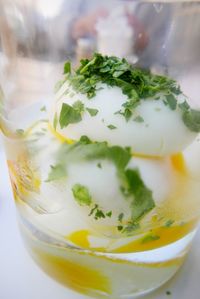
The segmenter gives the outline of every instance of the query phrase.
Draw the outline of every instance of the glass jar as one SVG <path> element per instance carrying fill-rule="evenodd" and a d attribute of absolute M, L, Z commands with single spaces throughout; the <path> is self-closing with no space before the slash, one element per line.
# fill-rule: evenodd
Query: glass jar
<path fill-rule="evenodd" d="M 0 4 L 0 30 L 1 36 L 0 69 L 0 124 L 3 135 L 13 192 L 19 216 L 19 225 L 29 252 L 42 269 L 61 283 L 81 293 L 100 298 L 130 298 L 154 290 L 172 277 L 183 263 L 197 228 L 200 209 L 200 151 L 199 136 L 200 126 L 199 95 L 200 63 L 200 6 L 198 2 L 188 1 L 96 1 L 92 0 L 54 1 L 42 0 L 38 1 L 2 0 Z"/>

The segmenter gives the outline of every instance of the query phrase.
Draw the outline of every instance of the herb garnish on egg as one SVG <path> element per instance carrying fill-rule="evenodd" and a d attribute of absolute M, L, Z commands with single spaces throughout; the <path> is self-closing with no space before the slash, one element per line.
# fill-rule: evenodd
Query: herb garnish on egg
<path fill-rule="evenodd" d="M 87 187 L 80 184 L 75 184 L 77 185 L 74 185 L 72 189 L 73 195 L 76 201 L 81 205 L 83 205 L 90 206 L 92 202 L 92 198 Z"/>
<path fill-rule="evenodd" d="M 96 52 L 91 60 L 85 59 L 81 60 L 81 65 L 73 74 L 71 70 L 70 62 L 66 62 L 64 69 L 64 73 L 71 84 L 76 91 L 87 95 L 88 99 L 94 98 L 98 91 L 98 86 L 101 82 L 111 87 L 116 86 L 122 89 L 123 94 L 127 95 L 127 102 L 123 104 L 121 110 L 115 112 L 125 117 L 126 121 L 129 121 L 133 114 L 135 108 L 140 104 L 141 100 L 145 100 L 153 97 L 157 100 L 160 100 L 160 95 L 162 94 L 161 100 L 172 110 L 176 110 L 177 108 L 181 108 L 182 103 L 178 104 L 176 96 L 182 94 L 180 87 L 175 80 L 165 76 L 157 75 L 153 74 L 149 71 L 136 68 L 130 64 L 124 59 L 112 56 L 103 56 Z M 191 109 L 188 103 L 182 110 L 182 119 L 186 127 L 193 132 L 200 132 L 200 111 Z M 76 115 L 73 115 L 76 121 L 81 118 Z M 61 111 L 62 115 L 62 121 L 63 119 L 63 111 Z M 63 121 L 60 122 L 64 125 Z"/>
<path fill-rule="evenodd" d="M 112 215 L 112 211 L 110 211 L 106 213 L 101 210 L 97 204 L 95 204 L 95 205 L 91 210 L 88 216 L 90 216 L 94 215 L 94 219 L 96 220 L 100 220 L 98 219 L 109 217 L 109 219 Z"/>
<path fill-rule="evenodd" d="M 107 126 L 110 130 L 118 129 L 117 128 L 117 127 L 111 124 Z"/>
<path fill-rule="evenodd" d="M 126 197 L 124 194 L 124 199 L 129 201 L 131 212 L 131 223 L 124 227 L 128 229 L 130 227 L 138 228 L 138 222 L 149 212 L 156 206 L 151 191 L 147 188 L 142 179 L 138 170 L 134 169 L 128 168 L 128 164 L 132 156 L 129 148 L 123 148 L 119 146 L 110 146 L 105 142 L 93 142 L 86 136 L 82 136 L 79 141 L 71 145 L 64 143 L 61 147 L 58 157 L 58 164 L 51 169 L 48 180 L 58 179 L 59 175 L 63 176 L 63 166 L 66 174 L 68 165 L 74 162 L 102 160 L 108 160 L 112 162 L 116 169 L 116 175 L 119 181 L 119 186 L 123 187 Z M 78 183 L 72 187 L 73 196 L 80 205 L 86 205 L 90 206 L 91 202 L 95 203 L 95 198 L 93 198 L 88 189 L 80 183 Z M 100 213 L 104 219 L 102 212 L 101 214 L 98 205 L 96 208 L 91 210 L 90 215 L 97 212 L 97 216 L 95 219 L 100 217 Z M 112 213 L 106 214 L 103 212 L 107 217 L 111 217 Z M 118 220 L 122 220 L 123 217 L 121 213 Z"/>
<path fill-rule="evenodd" d="M 94 117 L 95 116 L 97 115 L 98 111 L 97 109 L 87 108 L 85 109 L 89 112 L 90 116 Z"/>
<path fill-rule="evenodd" d="M 81 121 L 82 120 L 82 116 L 81 115 L 84 110 L 84 105 L 80 102 L 82 101 L 77 101 L 71 106 L 65 103 L 63 103 L 60 115 L 59 121 L 61 128 L 65 127 L 69 124 L 72 123 L 76 123 Z"/>

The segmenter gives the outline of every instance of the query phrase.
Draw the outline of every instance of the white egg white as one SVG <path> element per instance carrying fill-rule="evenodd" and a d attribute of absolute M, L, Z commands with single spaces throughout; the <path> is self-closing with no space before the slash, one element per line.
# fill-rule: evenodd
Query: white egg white
<path fill-rule="evenodd" d="M 197 179 L 195 180 L 200 180 L 200 133 L 197 138 L 195 140 L 184 152 L 184 158 L 188 172 L 192 178 Z"/>
<path fill-rule="evenodd" d="M 119 145 L 123 147 L 127 146 L 131 147 L 133 153 L 154 156 L 164 156 L 181 151 L 187 147 L 194 139 L 196 135 L 187 128 L 183 122 L 181 112 L 179 108 L 173 111 L 169 106 L 164 104 L 162 100 L 149 99 L 141 100 L 140 104 L 135 109 L 132 118 L 128 121 L 121 115 L 115 112 L 122 110 L 122 105 L 128 100 L 126 95 L 123 94 L 120 88 L 116 87 L 110 87 L 104 84 L 100 85 L 100 90 L 96 91 L 96 96 L 89 100 L 86 95 L 74 92 L 71 88 L 68 83 L 65 83 L 57 95 L 57 99 L 51 111 L 50 120 L 53 126 L 53 119 L 56 112 L 59 117 L 63 103 L 70 105 L 79 100 L 84 104 L 85 108 L 92 108 L 98 110 L 98 114 L 93 117 L 85 110 L 82 115 L 82 119 L 79 123 L 71 124 L 61 129 L 59 122 L 56 131 L 63 136 L 75 140 L 79 140 L 82 135 L 87 135 L 92 141 L 106 141 L 111 145 Z M 117 128 L 112 130 L 108 128 L 110 124 Z M 136 122 L 138 116 L 144 121 Z M 182 102 L 181 96 L 176 99 Z M 64 92 L 68 89 L 68 93 Z"/>
<path fill-rule="evenodd" d="M 68 168 L 67 172 L 68 174 L 66 182 L 66 207 L 70 205 L 70 209 L 74 208 L 75 210 L 85 222 L 89 225 L 90 229 L 105 235 L 112 235 L 114 238 L 116 234 L 118 235 L 116 228 L 120 224 L 118 220 L 119 214 L 123 213 L 124 215 L 123 221 L 126 223 L 131 220 L 131 199 L 125 198 L 120 189 L 120 181 L 117 175 L 116 168 L 111 162 L 106 160 L 102 161 L 88 161 L 72 164 Z M 172 173 L 168 159 L 152 159 L 148 161 L 145 159 L 133 157 L 126 168 L 133 169 L 138 169 L 145 185 L 152 191 L 152 195 L 156 205 L 157 205 L 166 200 L 173 186 L 173 174 L 169 180 L 169 178 Z M 81 206 L 75 199 L 73 195 L 72 189 L 75 184 L 79 184 L 83 186 L 87 187 L 92 198 L 93 203 L 89 206 Z M 92 208 L 96 204 L 106 214 L 107 212 L 112 211 L 112 216 L 95 220 L 94 215 L 88 216 Z M 96 164 L 101 163 L 101 168 Z"/>

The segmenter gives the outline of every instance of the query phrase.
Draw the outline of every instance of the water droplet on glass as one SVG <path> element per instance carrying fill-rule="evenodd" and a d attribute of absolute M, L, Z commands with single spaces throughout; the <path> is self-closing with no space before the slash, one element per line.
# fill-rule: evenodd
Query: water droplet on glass
<path fill-rule="evenodd" d="M 163 8 L 163 4 L 161 3 L 154 3 L 153 5 L 157 13 L 160 13 Z"/>

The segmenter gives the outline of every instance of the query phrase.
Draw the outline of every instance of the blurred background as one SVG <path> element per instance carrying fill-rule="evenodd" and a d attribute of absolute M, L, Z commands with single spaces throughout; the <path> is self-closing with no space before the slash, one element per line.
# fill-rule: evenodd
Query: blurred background
<path fill-rule="evenodd" d="M 42 0 L 38 1 L 26 0 L 20 0 L 14 1 L 6 0 L 0 0 L 2 7 L 0 11 L 1 42 L 5 49 L 8 57 L 15 57 L 17 51 L 23 57 L 36 57 L 41 60 L 45 58 L 50 60 L 59 61 L 73 56 L 78 62 L 81 57 L 89 57 L 93 51 L 98 51 L 104 54 L 122 56 L 140 64 L 145 67 L 153 66 L 155 62 L 168 67 L 174 64 L 186 67 L 190 65 L 200 58 L 200 41 L 198 36 L 200 19 L 200 2 L 190 1 L 183 3 L 173 1 L 173 5 L 164 1 L 156 2 L 143 3 L 139 1 L 115 1 L 115 9 L 113 9 L 113 0 L 107 1 L 101 0 L 100 4 L 98 0 L 60 0 L 54 1 Z M 174 55 L 173 46 L 175 42 L 180 44 L 179 52 Z M 189 25 L 192 19 L 193 26 L 192 31 Z M 187 37 L 188 43 L 182 43 Z"/>
<path fill-rule="evenodd" d="M 62 75 L 63 62 L 69 59 L 76 68 L 82 58 L 90 58 L 95 51 L 107 55 L 112 55 L 123 57 L 136 66 L 149 69 L 154 72 L 171 76 L 180 82 L 184 92 L 195 102 L 199 105 L 199 75 L 198 62 L 200 58 L 200 40 L 199 36 L 200 18 L 200 1 L 158 1 L 116 0 L 56 0 L 0 0 L 0 80 L 4 88 L 4 94 L 9 111 L 11 107 L 29 102 L 38 101 L 43 97 L 47 98 L 53 96 L 53 87 Z M 17 94 L 20 88 L 24 93 L 20 92 L 20 98 Z"/>

